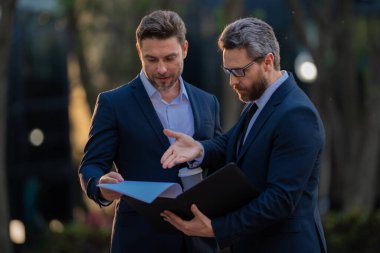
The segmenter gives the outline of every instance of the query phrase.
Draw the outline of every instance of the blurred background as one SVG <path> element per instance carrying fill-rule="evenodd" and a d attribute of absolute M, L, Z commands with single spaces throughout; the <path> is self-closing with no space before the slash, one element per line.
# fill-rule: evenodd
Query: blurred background
<path fill-rule="evenodd" d="M 135 47 L 135 29 L 143 16 L 156 9 L 169 9 L 178 12 L 184 20 L 188 30 L 189 51 L 183 74 L 185 80 L 216 95 L 221 103 L 222 124 L 225 131 L 230 128 L 239 116 L 242 106 L 221 70 L 221 55 L 217 47 L 217 37 L 227 23 L 241 17 L 256 16 L 272 24 L 280 44 L 282 68 L 294 73 L 298 83 L 316 105 L 323 119 L 327 133 L 327 139 L 321 172 L 320 193 L 320 206 L 328 244 L 329 252 L 380 252 L 380 210 L 379 163 L 380 147 L 380 0 L 159 0 L 155 1 L 139 0 L 1 0 L 0 13 L 0 253 L 49 252 L 107 252 L 114 206 L 100 209 L 83 195 L 77 179 L 77 170 L 83 151 L 97 94 L 127 82 L 138 74 L 141 67 Z"/>

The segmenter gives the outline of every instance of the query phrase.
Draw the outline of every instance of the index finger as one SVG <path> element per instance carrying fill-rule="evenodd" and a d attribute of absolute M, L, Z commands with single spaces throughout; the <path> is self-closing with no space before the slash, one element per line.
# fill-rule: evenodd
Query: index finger
<path fill-rule="evenodd" d="M 108 176 L 111 178 L 115 179 L 119 182 L 125 181 L 124 180 L 121 174 L 111 171 L 113 172 L 108 173 Z"/>
<path fill-rule="evenodd" d="M 168 159 L 169 157 L 173 152 L 172 148 L 170 146 L 165 152 L 161 158 L 161 161 L 160 159 L 161 164 L 165 164 L 165 163 Z"/>
<path fill-rule="evenodd" d="M 180 135 L 180 133 L 178 132 L 173 131 L 168 129 L 164 129 L 163 131 L 164 133 L 167 137 L 171 137 L 177 139 Z"/>
<path fill-rule="evenodd" d="M 189 221 L 186 221 L 181 218 L 172 212 L 167 210 L 164 210 L 162 214 L 161 212 L 161 216 L 169 222 L 178 229 L 182 231 L 183 231 L 184 225 Z"/>

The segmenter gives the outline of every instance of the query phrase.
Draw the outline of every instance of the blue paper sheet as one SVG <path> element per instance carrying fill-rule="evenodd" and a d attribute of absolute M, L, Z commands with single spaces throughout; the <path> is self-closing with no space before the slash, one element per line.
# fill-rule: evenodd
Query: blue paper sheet
<path fill-rule="evenodd" d="M 115 191 L 120 193 L 134 198 L 144 202 L 149 203 L 153 202 L 157 197 L 175 198 L 182 193 L 182 189 L 180 185 L 176 183 L 162 182 L 135 181 L 124 181 L 119 183 L 113 184 L 99 184 L 96 186 L 103 188 Z"/>

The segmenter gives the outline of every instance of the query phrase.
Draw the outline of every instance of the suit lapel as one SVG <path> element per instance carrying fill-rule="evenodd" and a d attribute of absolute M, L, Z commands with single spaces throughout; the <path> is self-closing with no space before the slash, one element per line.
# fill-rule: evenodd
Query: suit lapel
<path fill-rule="evenodd" d="M 234 129 L 232 133 L 231 134 L 231 138 L 230 138 L 232 141 L 231 146 L 233 154 L 231 162 L 232 161 L 234 161 L 238 155 L 237 153 L 238 149 L 237 147 L 239 142 L 240 136 L 239 136 L 241 131 L 242 125 L 245 117 L 248 112 L 249 104 L 246 104 L 243 109 L 238 121 L 236 124 Z M 228 148 L 230 148 L 229 146 Z"/>
<path fill-rule="evenodd" d="M 295 83 L 293 76 L 289 73 L 289 78 L 275 91 L 263 109 L 260 113 L 251 129 L 243 146 L 241 151 L 239 153 L 237 158 L 237 162 L 239 161 L 252 144 L 254 140 L 263 128 L 265 124 L 276 109 L 276 108 L 283 100 L 292 87 Z"/>
<path fill-rule="evenodd" d="M 189 97 L 189 99 L 192 111 L 194 120 L 194 134 L 193 138 L 196 139 L 198 139 L 201 131 L 201 114 L 202 112 L 200 106 L 201 108 L 202 103 L 199 99 L 199 96 L 195 93 L 190 85 L 184 81 L 184 85 L 187 93 Z"/>
<path fill-rule="evenodd" d="M 130 85 L 135 88 L 133 94 L 136 100 L 147 120 L 156 134 L 158 138 L 163 145 L 166 150 L 168 148 L 170 144 L 168 139 L 163 133 L 163 127 L 160 120 L 146 91 L 142 83 L 140 78 L 136 78 L 134 82 Z"/>
<path fill-rule="evenodd" d="M 268 119 L 275 109 L 272 104 L 267 103 L 256 120 L 250 131 L 244 144 L 242 147 L 242 150 L 238 153 L 237 162 L 239 161 L 244 154 L 246 152 L 253 141 L 262 128 L 265 123 Z"/>

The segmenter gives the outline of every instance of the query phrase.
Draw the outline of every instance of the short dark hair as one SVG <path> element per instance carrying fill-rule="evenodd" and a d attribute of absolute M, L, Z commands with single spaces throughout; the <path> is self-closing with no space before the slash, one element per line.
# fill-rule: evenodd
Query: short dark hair
<path fill-rule="evenodd" d="M 219 38 L 218 43 L 220 49 L 239 49 L 243 48 L 247 50 L 248 56 L 253 59 L 259 57 L 265 56 L 266 54 L 271 53 L 274 55 L 274 65 L 275 69 L 280 70 L 280 51 L 279 44 L 277 40 L 273 30 L 271 26 L 265 22 L 257 18 L 250 17 L 246 18 L 240 19 L 226 26 Z"/>
<path fill-rule="evenodd" d="M 176 12 L 170 11 L 158 10 L 153 12 L 148 15 L 144 16 L 136 30 L 136 40 L 139 45 L 141 45 L 141 43 L 144 39 L 149 38 L 166 39 L 175 36 L 183 47 L 186 37 L 186 28 L 184 23 L 180 16 Z"/>

